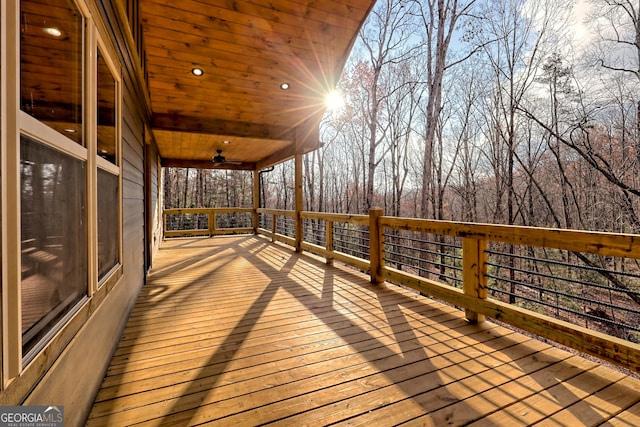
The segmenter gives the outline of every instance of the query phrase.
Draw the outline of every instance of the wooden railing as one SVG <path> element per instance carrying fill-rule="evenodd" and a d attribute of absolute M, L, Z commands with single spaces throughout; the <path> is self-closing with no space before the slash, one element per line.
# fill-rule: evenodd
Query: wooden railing
<path fill-rule="evenodd" d="M 523 330 L 619 365 L 640 373 L 640 345 L 633 342 L 533 311 L 490 297 L 487 284 L 489 276 L 487 272 L 488 244 L 497 242 L 522 246 L 533 247 L 630 259 L 640 259 L 640 236 L 608 233 L 499 225 L 464 223 L 392 217 L 382 216 L 382 210 L 373 209 L 368 216 L 310 212 L 300 212 L 300 221 L 308 220 L 323 224 L 324 244 L 306 242 L 300 235 L 302 249 L 324 257 L 329 264 L 337 260 L 370 274 L 372 283 L 387 281 L 408 287 L 464 309 L 468 320 L 472 322 L 481 322 L 487 316 Z M 384 265 L 384 232 L 412 231 L 461 239 L 460 249 L 462 257 L 462 288 Z M 346 254 L 334 248 L 334 226 L 337 222 L 368 228 L 368 237 L 363 237 L 369 244 L 368 258 Z M 271 216 L 272 229 L 259 228 L 259 232 L 295 247 L 297 239 L 275 233 L 275 225 L 278 216 L 296 217 L 295 212 L 289 211 L 260 209 L 259 214 Z"/>
<path fill-rule="evenodd" d="M 252 217 L 254 209 L 250 208 L 179 208 L 175 209 L 165 209 L 163 212 L 164 236 L 169 237 L 202 236 L 208 236 L 230 234 L 240 234 L 253 233 L 255 230 Z M 241 224 L 238 226 L 229 226 L 227 223 L 220 227 L 218 217 L 223 215 L 230 216 L 242 216 L 242 214 L 247 215 L 244 220 L 240 219 Z M 169 216 L 178 219 L 175 221 L 169 220 Z"/>
<path fill-rule="evenodd" d="M 604 257 L 618 257 L 624 260 L 640 260 L 640 236 L 635 235 L 498 225 L 451 222 L 382 216 L 382 209 L 372 209 L 369 216 L 311 212 L 301 212 L 297 215 L 293 210 L 258 209 L 259 224 L 254 224 L 255 232 L 325 258 L 327 263 L 338 261 L 370 274 L 372 283 L 389 282 L 405 286 L 464 309 L 469 322 L 481 322 L 488 317 L 603 359 L 640 373 L 640 345 L 624 339 L 494 298 L 495 289 L 491 289 L 487 282 L 496 282 L 496 275 L 487 270 L 498 268 L 488 261 L 488 257 L 504 256 L 499 252 L 488 250 L 489 245 L 503 244 L 552 251 L 561 251 L 579 259 L 585 254 L 594 254 Z M 390 249 L 385 247 L 385 236 L 399 235 L 413 232 L 436 236 L 435 246 L 450 247 L 450 257 L 461 261 L 455 268 L 462 273 L 454 278 L 461 286 L 425 277 L 424 270 L 389 266 L 385 265 Z M 165 215 L 171 213 L 189 213 L 254 212 L 250 209 L 196 210 L 165 210 Z M 634 264 L 639 271 L 629 276 L 638 280 L 629 292 L 636 301 L 640 301 L 640 264 Z M 223 231 L 215 229 L 215 219 L 208 224 L 214 224 L 212 230 L 202 230 L 204 234 L 216 234 Z M 344 241 L 348 237 L 354 249 L 351 253 L 344 249 Z M 541 281 L 554 280 L 550 274 L 541 274 L 537 279 Z M 455 244 L 440 243 L 444 237 L 457 240 Z M 233 231 L 251 232 L 250 227 Z M 437 279 L 447 276 L 433 273 Z M 559 292 L 563 299 L 572 297 Z M 337 229 L 343 230 L 341 235 L 336 234 Z"/>

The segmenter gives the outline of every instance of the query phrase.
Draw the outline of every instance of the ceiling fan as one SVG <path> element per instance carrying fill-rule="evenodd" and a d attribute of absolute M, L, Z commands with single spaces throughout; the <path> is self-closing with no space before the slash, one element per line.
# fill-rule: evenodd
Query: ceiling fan
<path fill-rule="evenodd" d="M 216 149 L 217 155 L 212 158 L 212 162 L 216 165 L 229 164 L 239 165 L 243 163 L 239 161 L 227 160 L 222 154 L 222 150 L 220 149 Z"/>

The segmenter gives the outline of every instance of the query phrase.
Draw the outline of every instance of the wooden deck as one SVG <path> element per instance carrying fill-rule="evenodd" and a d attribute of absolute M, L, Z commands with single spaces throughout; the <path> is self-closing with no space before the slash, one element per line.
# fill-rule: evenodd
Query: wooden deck
<path fill-rule="evenodd" d="M 369 284 L 368 277 L 347 267 L 331 267 L 308 255 L 298 255 L 259 236 L 171 240 L 163 243 L 147 285 L 143 288 L 88 420 L 88 426 L 162 425 L 175 426 L 206 424 L 225 425 L 366 425 L 529 425 L 533 424 L 563 426 L 606 425 L 640 426 L 640 381 L 618 372 L 488 322 L 470 326 L 457 310 L 392 285 L 376 286 Z"/>

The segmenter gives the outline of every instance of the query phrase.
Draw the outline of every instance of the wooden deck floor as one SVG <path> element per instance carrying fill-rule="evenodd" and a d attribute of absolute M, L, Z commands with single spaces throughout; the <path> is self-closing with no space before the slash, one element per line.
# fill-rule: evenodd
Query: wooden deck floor
<path fill-rule="evenodd" d="M 162 425 L 175 426 L 207 424 L 224 425 L 365 425 L 460 425 L 509 426 L 538 424 L 560 426 L 602 425 L 640 426 L 640 381 L 488 322 L 480 326 L 467 324 L 459 311 L 391 285 L 375 286 L 368 283 L 368 277 L 343 267 L 329 267 L 310 256 L 294 254 L 290 249 L 269 243 L 263 238 L 250 236 L 171 240 L 164 242 L 147 285 L 143 288 L 88 420 L 88 426 Z"/>

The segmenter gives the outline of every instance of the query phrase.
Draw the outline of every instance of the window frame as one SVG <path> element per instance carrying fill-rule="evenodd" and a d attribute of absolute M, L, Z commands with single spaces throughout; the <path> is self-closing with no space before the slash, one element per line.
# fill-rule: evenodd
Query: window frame
<path fill-rule="evenodd" d="M 20 109 L 21 1 L 0 3 L 0 57 L 3 65 L 0 69 L 0 137 L 2 142 L 0 155 L 1 169 L 0 192 L 2 261 L 1 304 L 0 388 L 5 389 L 12 381 L 26 382 L 25 387 L 30 388 L 47 370 L 57 354 L 61 353 L 68 343 L 69 338 L 79 330 L 88 316 L 104 300 L 105 294 L 122 278 L 123 234 L 122 145 L 122 101 L 123 97 L 121 66 L 117 52 L 107 35 L 106 28 L 93 20 L 88 4 L 92 0 L 71 0 L 83 20 L 82 77 L 82 109 L 84 144 L 79 144 Z M 37 345 L 37 351 L 24 355 L 22 349 L 21 209 L 20 148 L 21 134 L 33 139 L 51 148 L 85 162 L 87 195 L 86 202 L 87 283 L 86 296 L 66 313 Z M 98 168 L 118 177 L 118 262 L 98 284 L 97 190 L 97 172 Z M 116 165 L 102 158 L 97 154 L 97 56 L 98 48 L 112 75 L 115 86 L 115 119 Z M 88 314 L 79 316 L 80 310 Z M 45 348 L 50 349 L 42 356 Z"/>
<path fill-rule="evenodd" d="M 114 282 L 114 275 L 122 266 L 123 246 L 122 181 L 122 99 L 122 76 L 107 45 L 95 30 L 95 40 L 92 61 L 95 69 L 91 71 L 92 85 L 94 96 L 90 105 L 94 116 L 91 128 L 96 134 L 91 138 L 92 146 L 91 156 L 95 162 L 92 172 L 95 191 L 92 196 L 92 209 L 96 209 L 95 215 L 91 224 L 94 239 L 91 243 L 91 247 L 95 249 L 95 253 L 91 258 L 95 263 L 95 275 L 90 282 L 91 292 L 95 292 L 106 283 Z M 99 278 L 98 265 L 98 233 L 97 228 L 99 211 L 97 213 L 97 169 L 105 171 L 117 177 L 118 182 L 117 233 L 118 246 L 117 250 L 118 261 L 109 272 L 101 279 Z M 114 79 L 115 89 L 115 115 L 114 119 L 115 133 L 115 164 L 101 157 L 97 149 L 97 126 L 98 122 L 97 113 L 98 106 L 97 91 L 97 56 L 98 49 Z"/>

